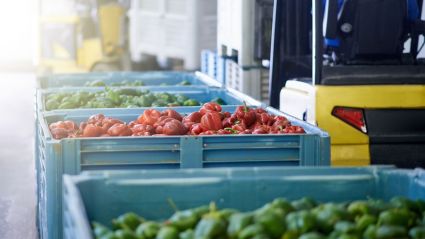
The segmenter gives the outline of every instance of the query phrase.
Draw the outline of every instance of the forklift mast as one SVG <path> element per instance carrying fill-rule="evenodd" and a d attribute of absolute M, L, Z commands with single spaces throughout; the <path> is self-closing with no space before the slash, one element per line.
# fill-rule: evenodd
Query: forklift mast
<path fill-rule="evenodd" d="M 418 54 L 424 43 L 419 47 L 420 38 L 425 32 L 425 24 L 420 18 L 420 9 L 422 9 L 422 0 L 388 0 L 384 1 L 376 0 L 274 0 L 270 73 L 270 105 L 279 109 L 279 93 L 287 80 L 294 79 L 308 82 L 314 85 L 356 85 L 379 84 L 423 84 L 425 77 L 425 68 L 420 66 L 422 62 L 418 60 Z M 406 42 L 410 42 L 410 47 L 406 48 Z"/>
<path fill-rule="evenodd" d="M 312 78 L 312 16 L 311 12 L 312 6 L 312 0 L 275 0 L 274 5 L 272 31 L 270 65 L 270 82 L 269 86 L 270 98 L 270 105 L 278 109 L 279 103 L 279 94 L 280 90 L 288 79 L 299 78 Z"/>

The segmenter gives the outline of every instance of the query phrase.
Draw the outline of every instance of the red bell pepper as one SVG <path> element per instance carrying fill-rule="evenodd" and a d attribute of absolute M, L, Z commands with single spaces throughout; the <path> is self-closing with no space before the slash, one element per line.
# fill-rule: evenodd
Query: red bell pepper
<path fill-rule="evenodd" d="M 166 116 L 170 118 L 173 118 L 179 121 L 182 121 L 182 117 L 179 113 L 172 109 L 168 109 L 166 110 L 160 115 L 165 116 Z"/>
<path fill-rule="evenodd" d="M 83 137 L 98 137 L 106 133 L 101 127 L 94 124 L 87 124 L 84 129 L 83 132 Z"/>
<path fill-rule="evenodd" d="M 212 130 L 216 131 L 223 128 L 221 117 L 219 113 L 217 112 L 207 112 L 202 116 L 201 121 L 201 123 L 202 127 L 208 130 Z"/>
<path fill-rule="evenodd" d="M 182 121 L 186 128 L 191 129 L 193 124 L 200 123 L 202 116 L 200 112 L 194 112 L 190 114 L 189 115 L 184 117 Z"/>
<path fill-rule="evenodd" d="M 151 135 L 155 133 L 155 128 L 153 126 L 149 125 L 139 124 L 135 124 L 131 129 L 133 133 L 133 135 L 138 136 L 142 136 Z"/>
<path fill-rule="evenodd" d="M 138 123 L 143 124 L 154 125 L 158 120 L 161 116 L 161 112 L 157 111 L 159 110 L 151 109 L 146 109 L 143 114 L 139 116 L 138 120 Z"/>
<path fill-rule="evenodd" d="M 193 135 L 198 135 L 203 132 L 207 130 L 206 129 L 202 127 L 203 126 L 199 123 L 195 123 L 194 126 L 193 124 L 190 130 L 190 134 Z"/>
<path fill-rule="evenodd" d="M 163 132 L 163 134 L 170 135 L 183 135 L 187 133 L 187 128 L 179 121 L 174 119 L 170 121 L 169 121 L 164 125 L 162 130 Z"/>
<path fill-rule="evenodd" d="M 105 117 L 103 114 L 98 114 L 90 116 L 87 122 L 89 124 L 94 124 L 101 123 Z"/>
<path fill-rule="evenodd" d="M 205 103 L 201 108 L 199 112 L 202 114 L 200 115 L 204 115 L 208 112 L 220 112 L 222 111 L 222 107 L 218 104 L 213 102 L 208 102 L 210 103 Z"/>
<path fill-rule="evenodd" d="M 119 123 L 117 123 L 113 125 L 113 126 L 108 129 L 107 134 L 111 136 L 131 136 L 133 133 L 131 129 L 125 124 Z"/>
<path fill-rule="evenodd" d="M 237 107 L 235 114 L 238 120 L 245 123 L 246 126 L 248 127 L 256 121 L 256 114 L 255 110 L 251 109 L 245 105 L 243 106 L 241 106 Z"/>

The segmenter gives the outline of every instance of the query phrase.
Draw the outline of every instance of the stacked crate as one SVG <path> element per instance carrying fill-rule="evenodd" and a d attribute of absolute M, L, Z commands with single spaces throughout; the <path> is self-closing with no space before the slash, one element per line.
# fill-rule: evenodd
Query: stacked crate
<path fill-rule="evenodd" d="M 216 44 L 217 28 L 217 0 L 132 0 L 129 15 L 129 36 L 131 57 L 133 61 L 140 61 L 143 54 L 147 54 L 163 58 L 174 58 L 183 59 L 185 70 L 194 70 L 199 69 L 200 65 L 199 57 L 202 49 L 214 49 Z"/>
<path fill-rule="evenodd" d="M 168 72 L 156 72 L 138 73 L 114 72 L 112 73 L 98 73 L 48 76 L 39 78 L 36 102 L 36 151 L 38 214 L 38 226 L 41 239 L 62 239 L 62 220 L 63 216 L 62 199 L 62 175 L 67 174 L 75 175 L 85 171 L 95 171 L 109 169 L 115 170 L 196 168 L 213 167 L 295 166 L 310 166 L 329 165 L 329 135 L 314 126 L 285 115 L 294 125 L 302 126 L 306 130 L 306 134 L 258 135 L 235 135 L 144 137 L 75 138 L 67 138 L 59 140 L 53 138 L 48 127 L 51 123 L 64 120 L 70 120 L 80 123 L 92 115 L 100 113 L 128 122 L 136 118 L 148 108 L 66 109 L 48 111 L 45 104 L 46 95 L 57 92 L 76 92 L 87 91 L 94 92 L 104 89 L 100 87 L 86 87 L 88 83 L 102 80 L 107 85 L 125 80 L 129 82 L 142 80 L 146 85 L 135 88 L 142 90 L 147 89 L 154 92 L 180 93 L 205 103 L 218 96 L 229 103 L 223 106 L 223 110 L 232 112 L 244 102 L 251 107 L 261 107 L 273 115 L 283 115 L 282 113 L 244 94 L 232 89 L 224 88 L 206 75 L 199 74 Z M 180 114 L 186 114 L 199 110 L 199 107 L 174 107 Z M 190 82 L 191 86 L 172 86 L 184 80 Z M 168 107 L 159 107 L 158 110 L 164 110 Z"/>
<path fill-rule="evenodd" d="M 218 0 L 218 19 L 217 42 L 218 56 L 225 59 L 224 73 L 226 86 L 240 91 L 251 96 L 260 101 L 268 102 L 269 96 L 269 72 L 268 68 L 263 66 L 263 61 L 268 61 L 271 43 L 271 28 L 273 0 Z"/>

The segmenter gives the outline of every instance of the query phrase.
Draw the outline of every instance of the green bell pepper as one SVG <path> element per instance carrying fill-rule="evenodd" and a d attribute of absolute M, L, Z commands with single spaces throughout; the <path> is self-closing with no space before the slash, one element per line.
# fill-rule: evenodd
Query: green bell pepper
<path fill-rule="evenodd" d="M 180 102 L 182 105 L 186 100 L 190 99 L 186 96 L 181 94 L 177 94 L 176 97 L 176 101 Z"/>
<path fill-rule="evenodd" d="M 135 81 L 132 83 L 132 86 L 144 86 L 145 85 L 143 81 L 139 80 Z"/>
<path fill-rule="evenodd" d="M 266 233 L 274 238 L 283 235 L 286 229 L 285 222 L 285 215 L 282 210 L 279 210 L 271 208 L 270 210 L 265 210 L 255 214 L 254 217 L 254 222 L 262 226 L 262 227 Z"/>
<path fill-rule="evenodd" d="M 142 92 L 140 90 L 128 88 L 123 88 L 125 89 L 119 89 L 115 91 L 116 93 L 120 95 L 133 96 L 141 96 L 142 94 Z"/>
<path fill-rule="evenodd" d="M 96 237 L 96 239 L 120 239 L 120 238 L 116 236 L 114 232 L 109 232 L 111 233 L 108 233 L 100 237 Z"/>
<path fill-rule="evenodd" d="M 310 211 L 304 210 L 302 211 L 298 211 L 290 213 L 286 216 L 286 223 L 289 230 L 296 231 L 300 233 L 298 234 L 303 234 L 308 232 L 313 231 L 317 228 L 317 223 L 316 218 Z"/>
<path fill-rule="evenodd" d="M 346 233 L 339 235 L 337 239 L 361 239 L 363 238 L 359 236 L 354 234 L 344 234 Z"/>
<path fill-rule="evenodd" d="M 152 103 L 152 107 L 163 107 L 167 106 L 168 103 L 166 103 L 168 102 L 162 99 L 158 99 Z"/>
<path fill-rule="evenodd" d="M 300 239 L 324 239 L 326 238 L 322 235 L 316 232 L 309 232 L 311 233 L 306 233 L 301 235 L 299 238 Z"/>
<path fill-rule="evenodd" d="M 300 236 L 299 232 L 295 231 L 287 230 L 281 237 L 281 239 L 298 239 Z"/>
<path fill-rule="evenodd" d="M 199 219 L 203 217 L 205 215 L 210 212 L 210 206 L 204 205 L 206 206 L 201 206 L 193 209 L 193 211 L 197 216 Z"/>
<path fill-rule="evenodd" d="M 142 107 L 149 107 L 151 106 L 153 102 L 152 97 L 150 97 L 147 95 L 143 95 L 137 98 L 137 100 L 138 105 L 140 105 Z"/>
<path fill-rule="evenodd" d="M 351 203 L 350 203 L 347 209 L 349 213 L 350 213 L 354 216 L 361 216 L 365 214 L 371 214 L 372 212 L 370 207 L 367 201 L 355 201 Z"/>
<path fill-rule="evenodd" d="M 407 238 L 407 229 L 402 226 L 387 225 L 383 225 L 378 228 L 376 232 L 377 239 L 393 239 L 397 238 L 398 239 Z"/>
<path fill-rule="evenodd" d="M 409 230 L 409 234 L 411 238 L 416 239 L 424 239 L 425 237 L 425 226 L 418 226 L 416 227 L 415 227 Z"/>
<path fill-rule="evenodd" d="M 183 211 L 178 211 L 174 213 L 172 217 L 168 220 L 169 225 L 176 227 L 179 231 L 184 231 L 195 226 L 199 220 L 200 219 L 193 210 L 185 210 Z"/>
<path fill-rule="evenodd" d="M 106 86 L 106 83 L 101 80 L 97 80 L 90 82 L 86 82 L 86 84 L 84 85 L 91 87 L 101 87 Z"/>
<path fill-rule="evenodd" d="M 79 104 L 76 102 L 68 101 L 66 101 L 62 103 L 56 108 L 59 109 L 74 109 L 79 107 Z"/>
<path fill-rule="evenodd" d="M 142 223 L 145 221 L 145 220 L 136 214 L 132 212 L 128 212 L 130 213 L 126 213 L 120 216 L 116 219 L 112 221 L 112 223 L 116 229 L 129 229 L 133 231 Z"/>
<path fill-rule="evenodd" d="M 401 209 L 397 208 L 395 209 L 391 209 L 383 212 L 379 214 L 378 224 L 381 225 L 397 225 L 407 227 L 414 225 L 416 218 L 415 214 L 406 209 Z"/>
<path fill-rule="evenodd" d="M 291 202 L 291 206 L 296 210 L 298 211 L 303 210 L 309 210 L 315 208 L 317 204 L 314 200 L 308 197 L 303 197 L 303 198 Z"/>
<path fill-rule="evenodd" d="M 92 223 L 94 235 L 97 237 L 101 237 L 107 234 L 111 233 L 111 230 L 103 225 L 99 223 L 95 222 Z"/>
<path fill-rule="evenodd" d="M 199 102 L 193 99 L 189 99 L 189 100 L 184 101 L 183 106 L 199 106 L 200 104 Z"/>
<path fill-rule="evenodd" d="M 422 212 L 424 211 L 425 206 L 425 202 L 421 201 L 422 200 L 414 201 L 404 197 L 395 197 L 390 200 L 390 204 L 394 207 L 404 209 L 402 208 L 409 210 L 413 212 L 418 216 L 422 216 Z"/>
<path fill-rule="evenodd" d="M 377 220 L 377 218 L 376 217 L 372 215 L 367 215 L 367 214 L 357 218 L 356 221 L 356 225 L 358 230 L 362 232 L 366 230 L 370 224 L 371 225 L 376 224 Z"/>
<path fill-rule="evenodd" d="M 250 239 L 257 235 L 261 235 L 265 234 L 265 230 L 262 225 L 258 224 L 253 224 L 244 228 L 239 234 L 238 239 Z"/>
<path fill-rule="evenodd" d="M 220 105 L 226 105 L 226 102 L 221 98 L 218 97 L 213 99 L 212 98 L 211 102 L 214 102 Z"/>
<path fill-rule="evenodd" d="M 358 229 L 355 223 L 353 223 L 349 221 L 340 221 L 336 223 L 334 227 L 335 231 L 337 231 L 343 234 L 354 234 L 358 233 Z"/>
<path fill-rule="evenodd" d="M 177 102 L 171 102 L 173 103 L 168 103 L 167 106 L 170 107 L 174 107 L 182 105 Z"/>
<path fill-rule="evenodd" d="M 327 239 L 337 239 L 343 234 L 337 231 L 332 231 L 329 235 Z"/>
<path fill-rule="evenodd" d="M 195 238 L 198 239 L 213 239 L 224 235 L 226 230 L 226 221 L 216 215 L 211 215 L 211 213 L 206 215 L 205 215 L 197 225 L 195 231 Z"/>
<path fill-rule="evenodd" d="M 223 210 L 219 210 L 217 213 L 218 216 L 226 221 L 228 221 L 231 216 L 232 215 L 236 213 L 238 213 L 238 211 L 234 209 L 221 209 Z"/>
<path fill-rule="evenodd" d="M 343 206 L 331 203 L 326 203 L 328 204 L 323 204 L 313 209 L 313 213 L 314 213 L 317 219 L 319 228 L 320 228 L 322 232 L 329 233 L 333 230 L 334 225 L 339 221 L 344 220 L 349 220 L 350 216 Z"/>
<path fill-rule="evenodd" d="M 277 198 L 271 202 L 271 207 L 273 208 L 277 208 L 282 209 L 285 214 L 285 215 L 293 211 L 295 211 L 295 209 L 288 200 L 287 200 L 283 198 Z"/>
<path fill-rule="evenodd" d="M 376 239 L 377 237 L 377 231 L 378 227 L 375 225 L 369 225 L 363 234 L 363 238 L 368 239 Z"/>
<path fill-rule="evenodd" d="M 50 99 L 46 101 L 46 110 L 49 110 L 47 111 L 57 109 L 60 105 L 61 104 L 57 101 L 53 99 Z"/>
<path fill-rule="evenodd" d="M 382 200 L 377 200 L 369 199 L 367 202 L 373 214 L 377 216 L 382 212 L 389 209 L 390 208 L 390 204 L 387 203 Z"/>
<path fill-rule="evenodd" d="M 213 239 L 218 237 L 219 238 L 225 235 L 226 233 L 227 224 L 226 220 L 222 218 L 222 216 L 218 211 L 217 213 L 216 204 L 214 203 L 210 203 L 209 208 L 209 213 L 205 214 L 198 224 L 196 225 L 195 232 L 195 238 L 198 239 Z"/>
<path fill-rule="evenodd" d="M 253 223 L 253 215 L 249 213 L 236 213 L 232 215 L 231 215 L 229 219 L 229 224 L 227 228 L 227 233 L 230 239 L 231 238 L 237 238 L 240 232 L 246 227 Z"/>
<path fill-rule="evenodd" d="M 114 232 L 116 237 L 119 239 L 138 239 L 136 235 L 135 236 L 134 232 L 129 229 L 119 229 Z"/>
<path fill-rule="evenodd" d="M 184 86 L 191 85 L 191 84 L 188 80 L 184 80 L 182 81 L 177 85 L 183 85 Z"/>
<path fill-rule="evenodd" d="M 158 223 L 149 221 L 143 223 L 138 226 L 135 232 L 136 236 L 140 238 L 138 239 L 154 239 L 158 233 L 160 229 L 160 225 Z"/>
<path fill-rule="evenodd" d="M 179 239 L 179 231 L 174 227 L 169 226 L 165 226 L 160 229 L 156 237 L 156 239 Z"/>
<path fill-rule="evenodd" d="M 179 235 L 179 239 L 195 239 L 195 234 L 193 230 L 191 229 L 189 229 L 185 231 L 180 233 Z"/>

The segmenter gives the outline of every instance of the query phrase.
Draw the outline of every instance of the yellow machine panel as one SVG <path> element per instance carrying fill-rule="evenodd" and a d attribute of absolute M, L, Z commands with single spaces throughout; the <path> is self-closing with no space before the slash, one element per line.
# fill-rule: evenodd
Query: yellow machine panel
<path fill-rule="evenodd" d="M 82 66 L 86 69 L 90 69 L 95 63 L 101 60 L 102 60 L 102 48 L 101 39 L 99 38 L 94 38 L 90 39 L 87 39 L 83 41 L 80 48 L 78 48 L 77 60 L 78 66 Z"/>
<path fill-rule="evenodd" d="M 332 146 L 331 155 L 332 165 L 346 166 L 355 165 L 366 165 L 370 163 L 369 147 L 369 136 L 365 134 L 332 115 L 332 111 L 335 106 L 376 109 L 401 108 L 418 108 L 425 107 L 425 85 L 369 85 L 367 86 L 316 86 L 316 119 L 318 126 L 326 131 L 330 133 Z"/>
<path fill-rule="evenodd" d="M 124 23 L 125 9 L 117 3 L 110 3 L 108 4 L 100 5 L 97 10 L 97 19 L 94 23 L 99 22 L 88 32 L 94 35 L 87 34 L 87 29 L 83 32 L 84 25 L 88 21 L 84 21 L 87 17 L 84 15 L 59 16 L 42 16 L 40 19 L 40 67 L 39 72 L 61 73 L 84 72 L 91 71 L 98 63 L 103 63 L 104 70 L 108 70 L 112 65 L 116 70 L 116 66 L 126 50 L 121 38 L 125 32 L 125 21 Z"/>
<path fill-rule="evenodd" d="M 99 12 L 100 28 L 102 36 L 102 40 L 104 52 L 106 55 L 110 55 L 114 53 L 119 53 L 119 49 L 118 49 L 121 44 L 120 40 L 123 33 L 123 17 L 125 13 L 124 9 L 120 5 L 116 4 L 110 4 L 99 7 Z"/>

